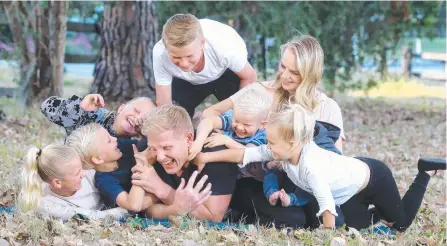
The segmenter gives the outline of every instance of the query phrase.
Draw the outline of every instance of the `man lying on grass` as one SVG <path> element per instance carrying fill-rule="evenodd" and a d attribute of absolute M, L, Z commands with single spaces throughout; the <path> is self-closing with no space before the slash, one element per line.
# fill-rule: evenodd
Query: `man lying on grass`
<path fill-rule="evenodd" d="M 222 220 L 229 206 L 236 182 L 238 170 L 236 165 L 229 163 L 210 163 L 198 174 L 194 165 L 189 165 L 188 154 L 194 140 L 194 133 L 191 119 L 184 108 L 172 105 L 162 105 L 148 113 L 144 119 L 142 133 L 145 137 L 139 144 L 139 150 L 147 148 L 147 153 L 156 157 L 157 162 L 152 167 L 136 165 L 132 170 L 132 183 L 141 187 L 148 192 L 156 195 L 164 203 L 157 203 L 148 208 L 147 213 L 154 218 L 166 218 L 171 215 L 182 214 L 187 214 L 198 219 L 218 222 Z M 204 152 L 225 149 L 224 145 L 214 148 L 203 149 Z M 159 178 L 170 186 L 160 185 Z"/>

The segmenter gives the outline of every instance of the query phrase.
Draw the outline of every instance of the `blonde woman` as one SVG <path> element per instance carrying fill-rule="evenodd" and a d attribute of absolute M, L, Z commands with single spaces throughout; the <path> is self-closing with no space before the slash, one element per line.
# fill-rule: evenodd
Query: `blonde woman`
<path fill-rule="evenodd" d="M 110 216 L 116 219 L 121 218 L 127 211 L 120 208 L 101 211 L 103 205 L 100 201 L 98 190 L 93 185 L 94 170 L 84 170 L 79 157 L 73 148 L 62 145 L 56 145 L 52 144 L 41 149 L 34 147 L 29 150 L 26 157 L 26 163 L 22 171 L 22 186 L 19 197 L 19 204 L 22 211 L 33 211 L 45 216 L 51 216 L 64 220 L 68 220 L 76 214 L 81 214 L 91 219 L 102 219 Z"/>
<path fill-rule="evenodd" d="M 227 99 L 207 108 L 202 114 L 202 118 L 221 114 L 232 108 L 235 100 L 243 94 L 243 91 L 251 87 L 263 91 L 273 97 L 273 104 L 271 110 L 275 112 L 279 111 L 283 105 L 287 103 L 292 95 L 295 102 L 312 112 L 317 121 L 329 123 L 340 129 L 340 138 L 336 143 L 337 148 L 342 152 L 342 141 L 344 138 L 343 122 L 340 107 L 334 100 L 328 97 L 322 92 L 316 89 L 322 78 L 324 59 L 324 52 L 318 41 L 314 37 L 307 35 L 303 35 L 295 38 L 281 46 L 281 59 L 275 81 L 261 82 L 254 83 L 242 89 Z"/>

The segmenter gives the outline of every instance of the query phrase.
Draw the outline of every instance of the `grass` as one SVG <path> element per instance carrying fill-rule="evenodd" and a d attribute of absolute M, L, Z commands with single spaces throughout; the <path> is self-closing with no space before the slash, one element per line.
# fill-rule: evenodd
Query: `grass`
<path fill-rule="evenodd" d="M 179 227 L 165 228 L 161 226 L 151 226 L 145 229 L 136 228 L 129 224 L 122 224 L 112 221 L 97 222 L 93 221 L 85 222 L 74 220 L 64 223 L 57 220 L 41 219 L 31 214 L 0 215 L 0 245 L 2 238 L 10 243 L 50 245 L 98 245 L 140 245 L 144 244 L 167 245 L 329 245 L 334 238 L 346 241 L 346 245 L 377 245 L 381 244 L 408 245 L 446 245 L 445 225 L 446 205 L 446 183 L 441 172 L 431 180 L 420 210 L 413 224 L 401 238 L 396 239 L 373 235 L 365 235 L 359 236 L 340 229 L 333 231 L 320 229 L 312 231 L 300 229 L 296 230 L 279 230 L 252 225 L 242 230 L 233 229 L 219 230 L 208 227 L 193 219 L 189 220 L 187 227 Z M 445 100 L 437 98 L 426 99 L 426 106 L 420 106 L 408 99 L 393 100 L 382 98 L 345 97 L 340 95 L 337 99 L 343 112 L 347 140 L 344 144 L 344 153 L 349 156 L 369 156 L 386 162 L 392 170 L 396 178 L 399 190 L 403 194 L 411 183 L 416 171 L 417 159 L 421 156 L 446 156 L 446 105 Z M 17 191 L 19 184 L 20 167 L 25 153 L 33 145 L 41 147 L 53 142 L 62 142 L 65 132 L 59 127 L 46 121 L 35 105 L 28 109 L 21 109 L 10 99 L 0 99 L 0 108 L 8 118 L 0 122 L 0 178 L 0 194 L 8 190 Z"/>

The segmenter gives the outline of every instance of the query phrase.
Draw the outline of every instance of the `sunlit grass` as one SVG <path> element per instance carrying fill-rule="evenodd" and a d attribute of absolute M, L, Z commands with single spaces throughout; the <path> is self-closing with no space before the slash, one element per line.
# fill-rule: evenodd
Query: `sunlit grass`
<path fill-rule="evenodd" d="M 348 95 L 357 96 L 381 97 L 402 98 L 413 98 L 428 97 L 446 99 L 446 89 L 445 82 L 439 82 L 439 85 L 427 85 L 421 82 L 415 80 L 411 80 L 407 81 L 402 78 L 399 79 L 393 79 L 382 82 L 379 82 L 378 86 L 369 90 L 362 90 L 352 91 L 348 93 Z"/>

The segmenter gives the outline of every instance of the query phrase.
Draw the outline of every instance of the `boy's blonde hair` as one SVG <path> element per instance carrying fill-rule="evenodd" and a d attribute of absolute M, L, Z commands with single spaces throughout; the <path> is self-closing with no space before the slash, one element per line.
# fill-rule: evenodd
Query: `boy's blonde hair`
<path fill-rule="evenodd" d="M 99 154 L 99 147 L 96 142 L 95 138 L 98 132 L 102 125 L 95 123 L 91 123 L 78 128 L 69 135 L 66 140 L 66 145 L 72 147 L 80 157 L 84 169 L 93 169 L 94 165 L 91 159 Z"/>
<path fill-rule="evenodd" d="M 316 98 L 316 85 L 322 80 L 324 60 L 324 53 L 322 48 L 317 39 L 309 35 L 303 35 L 293 39 L 281 46 L 281 58 L 286 50 L 290 49 L 295 55 L 297 65 L 296 69 L 299 73 L 301 77 L 301 84 L 298 86 L 294 95 L 292 95 L 287 91 L 282 88 L 280 74 L 278 71 L 274 85 L 275 89 L 275 93 L 273 111 L 279 111 L 283 105 L 287 103 L 290 97 L 294 96 L 295 103 L 297 103 L 309 111 L 313 111 L 317 106 L 318 102 Z"/>
<path fill-rule="evenodd" d="M 310 143 L 313 139 L 315 123 L 315 119 L 312 113 L 298 104 L 294 103 L 290 103 L 285 105 L 281 111 L 277 112 L 272 112 L 268 118 L 267 127 L 273 127 L 277 129 L 277 132 L 283 140 L 288 142 L 293 140 L 297 144 L 304 145 Z"/>
<path fill-rule="evenodd" d="M 29 150 L 26 156 L 26 163 L 22 170 L 21 176 L 22 184 L 19 196 L 19 206 L 24 212 L 31 210 L 37 211 L 37 210 L 42 193 L 42 182 L 50 182 L 54 179 L 63 179 L 65 172 L 66 164 L 73 160 L 77 155 L 74 149 L 68 146 L 51 144 L 41 149 L 33 147 Z"/>
<path fill-rule="evenodd" d="M 245 113 L 252 115 L 256 115 L 260 117 L 260 119 L 265 120 L 272 104 L 272 100 L 270 96 L 265 92 L 258 90 L 254 88 L 247 88 L 240 97 L 237 98 L 234 103 L 234 107 L 236 107 L 241 110 Z"/>
<path fill-rule="evenodd" d="M 166 23 L 164 24 L 162 34 L 162 38 L 163 42 L 166 47 L 169 45 L 177 47 L 183 47 L 188 45 L 192 42 L 197 38 L 202 38 L 203 34 L 201 26 L 199 21 L 194 15 L 190 14 L 176 14 L 168 19 Z"/>
<path fill-rule="evenodd" d="M 182 107 L 175 105 L 161 105 L 147 113 L 143 119 L 142 134 L 146 136 L 153 134 L 159 134 L 168 131 L 173 130 L 176 134 L 188 134 L 189 132 L 193 132 L 193 127 L 191 119 L 188 114 L 186 110 Z"/>

